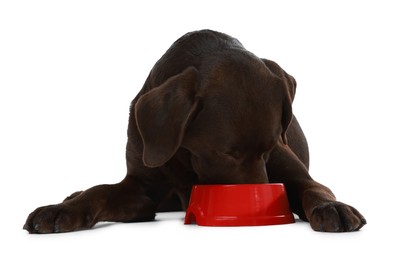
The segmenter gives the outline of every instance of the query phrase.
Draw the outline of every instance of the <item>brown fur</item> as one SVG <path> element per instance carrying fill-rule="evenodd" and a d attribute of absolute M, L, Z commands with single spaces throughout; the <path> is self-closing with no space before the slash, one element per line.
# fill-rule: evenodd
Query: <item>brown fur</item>
<path fill-rule="evenodd" d="M 133 100 L 130 110 L 126 155 L 127 165 L 127 175 L 121 182 L 113 185 L 99 185 L 82 192 L 76 192 L 60 204 L 41 207 L 30 214 L 23 228 L 32 233 L 65 232 L 89 228 L 101 221 L 115 221 L 128 222 L 153 220 L 157 210 L 177 210 L 186 208 L 192 184 L 222 184 L 284 182 L 292 210 L 304 220 L 309 221 L 313 230 L 334 232 L 359 230 L 367 221 L 355 208 L 337 201 L 330 189 L 313 180 L 308 173 L 309 155 L 306 139 L 292 111 L 292 103 L 295 93 L 296 81 L 274 62 L 259 58 L 245 49 L 238 40 L 218 32 L 206 30 L 186 34 L 174 43 L 153 68 L 138 96 Z"/>

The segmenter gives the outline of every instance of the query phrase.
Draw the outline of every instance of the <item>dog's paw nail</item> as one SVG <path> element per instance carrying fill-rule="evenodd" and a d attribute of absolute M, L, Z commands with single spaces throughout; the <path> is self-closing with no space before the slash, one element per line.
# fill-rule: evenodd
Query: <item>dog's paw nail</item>
<path fill-rule="evenodd" d="M 35 224 L 34 226 L 34 230 L 37 231 L 39 231 L 40 225 L 39 224 Z"/>
<path fill-rule="evenodd" d="M 351 224 L 347 224 L 346 226 L 346 230 L 349 231 L 354 231 L 355 229 L 353 225 Z"/>
<path fill-rule="evenodd" d="M 55 224 L 54 227 L 54 233 L 59 233 L 60 232 L 60 228 L 59 224 Z"/>
<path fill-rule="evenodd" d="M 323 224 L 320 224 L 320 226 L 318 230 L 318 231 L 322 232 L 325 231 L 324 228 Z"/>

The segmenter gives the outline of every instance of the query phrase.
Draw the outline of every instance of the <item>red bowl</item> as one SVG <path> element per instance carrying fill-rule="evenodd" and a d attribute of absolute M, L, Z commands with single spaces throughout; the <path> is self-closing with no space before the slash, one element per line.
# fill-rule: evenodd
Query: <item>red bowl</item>
<path fill-rule="evenodd" d="M 190 224 L 195 223 L 201 226 L 249 226 L 270 225 L 294 223 L 294 217 L 290 209 L 286 194 L 285 189 L 283 184 L 238 184 L 236 185 L 197 185 L 193 186 L 189 205 L 186 214 L 184 224 Z"/>

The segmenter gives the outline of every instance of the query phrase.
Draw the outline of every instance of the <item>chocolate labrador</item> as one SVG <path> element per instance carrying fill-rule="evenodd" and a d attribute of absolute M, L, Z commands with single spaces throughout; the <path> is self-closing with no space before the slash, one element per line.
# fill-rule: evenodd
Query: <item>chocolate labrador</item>
<path fill-rule="evenodd" d="M 366 222 L 365 218 L 353 207 L 338 201 L 329 188 L 313 180 L 308 173 L 309 163 L 308 145 L 297 120 L 292 113 L 292 102 L 295 96 L 296 80 L 274 62 L 266 59 L 261 59 L 245 49 L 238 40 L 222 33 L 208 30 L 190 32 L 177 40 L 154 66 L 137 97 L 131 102 L 126 153 L 127 175 L 121 182 L 111 185 L 98 185 L 84 191 L 74 193 L 59 204 L 40 207 L 29 215 L 24 228 L 30 233 L 66 232 L 90 228 L 100 221 L 132 222 L 153 220 L 157 211 L 186 210 L 192 185 L 197 184 L 232 184 L 277 182 L 285 185 L 291 209 L 302 219 L 310 222 L 311 227 L 317 231 L 339 232 L 359 230 Z"/>

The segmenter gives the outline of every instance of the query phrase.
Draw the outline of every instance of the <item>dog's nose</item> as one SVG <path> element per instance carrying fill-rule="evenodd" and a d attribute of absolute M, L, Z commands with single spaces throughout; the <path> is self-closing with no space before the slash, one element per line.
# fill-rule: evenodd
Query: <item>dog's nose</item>
<path fill-rule="evenodd" d="M 243 168 L 244 174 L 243 173 L 245 180 L 243 181 L 244 183 L 259 184 L 264 183 L 268 183 L 269 181 L 265 165 L 265 161 L 261 159 L 259 160 L 255 160 L 251 162 L 246 162 Z"/>

